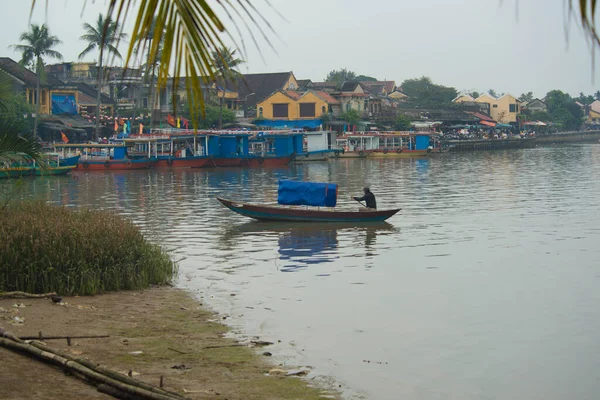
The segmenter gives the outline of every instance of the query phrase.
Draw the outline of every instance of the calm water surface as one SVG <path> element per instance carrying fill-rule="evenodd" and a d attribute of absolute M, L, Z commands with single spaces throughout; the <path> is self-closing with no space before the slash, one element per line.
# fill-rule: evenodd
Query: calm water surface
<path fill-rule="evenodd" d="M 180 264 L 180 285 L 195 292 L 206 304 L 227 315 L 237 331 L 279 343 L 272 349 L 278 363 L 314 366 L 313 374 L 335 377 L 349 398 L 391 399 L 600 399 L 600 145 L 576 145 L 515 151 L 443 155 L 424 160 L 345 160 L 265 170 L 183 170 L 171 172 L 76 173 L 73 177 L 27 180 L 22 197 L 43 197 L 60 204 L 117 210 L 137 222 L 151 239 L 172 249 Z M 260 202 L 274 202 L 278 178 L 339 182 L 342 207 L 357 207 L 348 197 L 357 194 L 366 182 L 376 194 L 380 208 L 401 206 L 404 210 L 386 224 L 357 227 L 331 224 L 321 226 L 253 223 L 222 208 L 213 196 Z"/>

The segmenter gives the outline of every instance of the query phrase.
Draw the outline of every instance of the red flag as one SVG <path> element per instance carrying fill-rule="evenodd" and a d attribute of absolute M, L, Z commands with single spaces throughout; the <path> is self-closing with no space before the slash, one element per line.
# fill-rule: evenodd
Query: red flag
<path fill-rule="evenodd" d="M 69 141 L 68 137 L 66 136 L 64 132 L 61 131 L 61 136 L 62 140 L 64 143 L 68 143 Z"/>

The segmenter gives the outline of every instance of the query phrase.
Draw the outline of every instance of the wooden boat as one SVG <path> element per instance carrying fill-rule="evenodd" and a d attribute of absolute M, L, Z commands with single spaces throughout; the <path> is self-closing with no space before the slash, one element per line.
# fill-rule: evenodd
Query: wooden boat
<path fill-rule="evenodd" d="M 185 157 L 185 158 L 166 156 L 168 157 L 159 156 L 156 166 L 158 168 L 201 168 L 207 166 L 210 162 L 210 158 L 205 156 L 199 156 Z"/>
<path fill-rule="evenodd" d="M 265 156 L 265 157 L 254 155 L 247 155 L 249 156 L 231 157 L 219 157 L 209 158 L 205 166 L 209 168 L 212 167 L 276 167 L 278 166 L 283 167 L 288 165 L 293 160 L 293 156 L 285 156 L 281 157 L 275 156 Z"/>
<path fill-rule="evenodd" d="M 118 160 L 110 159 L 100 160 L 84 159 L 79 161 L 78 165 L 78 169 L 94 171 L 101 170 L 134 170 L 147 169 L 153 166 L 156 162 L 155 160 L 143 159 L 122 159 Z"/>
<path fill-rule="evenodd" d="M 296 208 L 291 208 L 279 206 L 258 205 L 236 202 L 216 197 L 224 206 L 237 213 L 257 220 L 266 221 L 286 221 L 309 222 L 347 222 L 356 223 L 385 221 L 400 211 L 400 209 L 382 210 L 371 211 L 367 209 L 360 211 L 316 210 Z"/>
<path fill-rule="evenodd" d="M 71 156 L 75 150 L 78 154 L 75 156 L 80 156 L 77 162 L 77 170 L 83 170 L 96 171 L 100 170 L 104 171 L 109 170 L 132 170 L 147 169 L 155 165 L 157 158 L 147 158 L 129 157 L 127 153 L 127 147 L 123 144 L 96 144 L 90 143 L 88 144 L 55 144 L 54 147 L 62 152 L 64 158 Z"/>
<path fill-rule="evenodd" d="M 51 176 L 66 175 L 77 167 L 74 165 L 69 166 L 64 166 L 58 167 L 48 166 L 45 168 L 41 168 L 38 166 L 25 166 L 5 168 L 0 168 L 0 178 L 18 178 L 26 176 Z"/>

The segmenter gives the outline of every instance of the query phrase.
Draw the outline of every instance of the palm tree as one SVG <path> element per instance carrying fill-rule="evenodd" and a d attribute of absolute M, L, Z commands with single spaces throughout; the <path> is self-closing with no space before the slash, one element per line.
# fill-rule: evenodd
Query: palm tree
<path fill-rule="evenodd" d="M 209 0 L 140 0 L 133 2 L 129 0 L 110 0 L 107 15 L 122 24 L 129 17 L 135 21 L 125 63 L 127 67 L 134 51 L 148 34 L 152 22 L 156 17 L 156 28 L 153 40 L 164 38 L 164 51 L 159 55 L 158 46 L 152 46 L 149 57 L 153 60 L 160 59 L 158 86 L 163 87 L 167 83 L 169 67 L 173 65 L 174 75 L 174 90 L 177 91 L 178 77 L 185 76 L 189 104 L 199 104 L 202 109 L 204 104 L 201 80 L 207 83 L 214 78 L 214 60 L 210 57 L 211 51 L 223 47 L 222 35 L 228 33 L 224 24 L 215 11 L 216 3 Z M 237 17 L 241 24 L 231 23 L 239 31 L 243 46 L 243 36 L 249 37 L 258 46 L 253 28 L 257 29 L 260 36 L 270 45 L 270 41 L 263 27 L 267 27 L 272 32 L 270 24 L 256 8 L 252 0 L 217 2 L 229 18 Z M 596 29 L 595 16 L 600 2 L 593 0 L 566 0 L 569 16 L 576 14 L 576 18 L 583 27 L 588 39 L 600 46 L 600 35 Z M 241 27 L 248 28 L 248 35 L 241 35 Z M 40 0 L 31 0 L 34 7 Z M 106 30 L 104 36 L 109 37 Z"/>
<path fill-rule="evenodd" d="M 23 32 L 20 36 L 21 44 L 13 45 L 14 49 L 22 53 L 22 58 L 20 64 L 24 67 L 34 63 L 37 77 L 36 88 L 36 113 L 34 121 L 34 137 L 37 136 L 38 118 L 39 118 L 41 98 L 40 97 L 40 87 L 41 81 L 45 74 L 43 57 L 48 57 L 62 60 L 62 54 L 52 48 L 62 43 L 56 36 L 51 36 L 48 29 L 45 24 L 39 25 L 31 24 L 29 31 Z"/>
<path fill-rule="evenodd" d="M 220 100 L 219 121 L 219 129 L 222 129 L 222 116 L 225 94 L 225 89 L 228 82 L 236 82 L 241 74 L 235 68 L 244 62 L 243 60 L 235 57 L 236 50 L 231 50 L 230 48 L 223 46 L 223 47 L 212 52 L 212 57 L 215 70 L 215 75 L 218 79 L 216 84 L 223 87 L 219 88 L 221 92 Z"/>
<path fill-rule="evenodd" d="M 119 59 L 123 58 L 117 48 L 120 41 L 125 39 L 126 35 L 121 30 L 120 26 L 117 21 L 113 21 L 110 16 L 106 18 L 100 13 L 94 27 L 88 23 L 83 23 L 83 28 L 85 32 L 79 39 L 89 42 L 87 46 L 79 55 L 79 59 L 83 58 L 91 52 L 95 50 L 99 50 L 98 65 L 97 90 L 96 117 L 96 139 L 100 138 L 100 115 L 101 95 L 102 81 L 104 72 L 103 67 L 104 55 L 111 56 Z"/>

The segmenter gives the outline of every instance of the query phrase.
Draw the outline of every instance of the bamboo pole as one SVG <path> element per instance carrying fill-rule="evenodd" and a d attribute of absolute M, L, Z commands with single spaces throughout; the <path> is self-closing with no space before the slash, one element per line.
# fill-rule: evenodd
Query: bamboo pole
<path fill-rule="evenodd" d="M 147 399 L 154 400 L 168 400 L 179 399 L 179 397 L 152 392 L 142 388 L 121 382 L 96 372 L 80 364 L 50 352 L 42 350 L 29 344 L 23 343 L 18 343 L 4 338 L 0 338 L 0 346 L 16 351 L 28 354 L 42 360 L 49 362 L 69 371 L 81 374 L 86 378 L 94 382 L 103 383 L 127 393 Z"/>
<path fill-rule="evenodd" d="M 29 344 L 43 351 L 54 353 L 66 359 L 80 364 L 91 370 L 128 385 L 136 386 L 146 390 L 160 394 L 162 394 L 180 399 L 186 399 L 177 393 L 168 391 L 131 378 L 111 370 L 103 366 L 98 365 L 86 359 L 74 357 L 66 353 L 49 347 L 37 341 L 34 341 Z"/>
<path fill-rule="evenodd" d="M 56 340 L 63 339 L 61 340 L 68 339 L 86 339 L 107 338 L 111 335 L 82 335 L 66 336 L 68 335 L 62 336 L 47 336 L 39 335 L 37 336 L 21 336 L 20 339 L 23 340 Z"/>
<path fill-rule="evenodd" d="M 0 292 L 0 299 L 7 298 L 46 298 L 57 295 L 53 291 L 52 293 L 38 294 L 34 294 L 18 291 L 15 291 L 11 292 Z"/>

